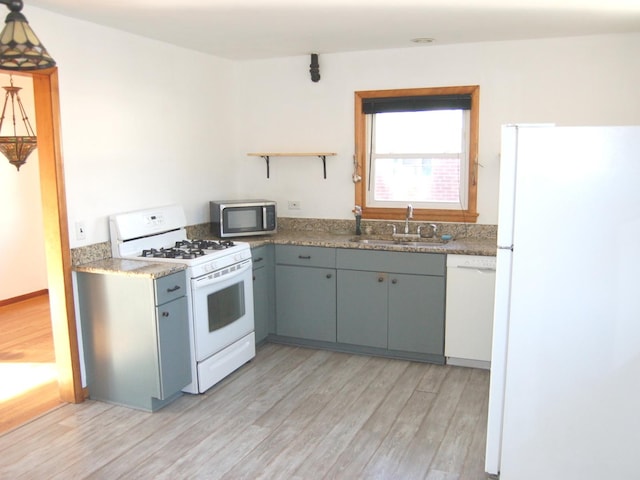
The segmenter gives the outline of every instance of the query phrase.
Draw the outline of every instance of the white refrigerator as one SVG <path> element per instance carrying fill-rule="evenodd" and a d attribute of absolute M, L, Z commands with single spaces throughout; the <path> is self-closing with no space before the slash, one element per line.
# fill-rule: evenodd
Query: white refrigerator
<path fill-rule="evenodd" d="M 486 470 L 504 480 L 547 480 L 636 479 L 640 477 L 640 127 L 564 127 L 515 125 L 503 127 L 502 142 L 496 286 L 486 458 Z"/>

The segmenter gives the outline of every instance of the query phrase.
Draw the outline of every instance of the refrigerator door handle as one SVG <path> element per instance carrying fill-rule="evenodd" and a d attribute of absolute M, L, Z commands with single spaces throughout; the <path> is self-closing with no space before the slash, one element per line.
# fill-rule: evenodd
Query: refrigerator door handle
<path fill-rule="evenodd" d="M 511 246 L 497 246 L 497 249 L 500 250 L 508 250 L 513 251 L 513 245 L 509 245 Z"/>

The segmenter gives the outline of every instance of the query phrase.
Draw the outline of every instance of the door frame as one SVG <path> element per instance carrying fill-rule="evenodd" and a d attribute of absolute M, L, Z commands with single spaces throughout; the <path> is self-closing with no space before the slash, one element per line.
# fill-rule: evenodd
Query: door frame
<path fill-rule="evenodd" d="M 82 383 L 72 281 L 72 266 L 69 240 L 61 140 L 58 71 L 57 66 L 53 68 L 30 72 L 33 83 L 42 208 L 44 228 L 46 259 L 53 339 L 61 401 L 71 403 L 81 403 L 85 398 Z"/>

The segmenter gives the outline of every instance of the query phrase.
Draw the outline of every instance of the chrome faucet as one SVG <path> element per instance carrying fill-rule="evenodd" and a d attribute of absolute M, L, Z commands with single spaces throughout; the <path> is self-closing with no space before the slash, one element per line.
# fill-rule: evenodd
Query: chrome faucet
<path fill-rule="evenodd" d="M 436 224 L 429 224 L 428 226 L 431 230 L 430 234 L 424 236 L 428 237 L 426 238 L 436 237 L 437 228 L 438 228 Z M 419 225 L 417 229 L 417 233 L 419 237 L 422 237 L 422 228 L 426 225 Z"/>
<path fill-rule="evenodd" d="M 413 218 L 413 206 L 410 204 L 407 205 L 405 224 L 404 233 L 405 235 L 409 234 L 409 219 Z"/>

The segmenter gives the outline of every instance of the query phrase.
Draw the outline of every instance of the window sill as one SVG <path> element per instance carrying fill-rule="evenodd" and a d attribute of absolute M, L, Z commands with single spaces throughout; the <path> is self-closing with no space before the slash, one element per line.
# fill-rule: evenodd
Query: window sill
<path fill-rule="evenodd" d="M 474 212 L 454 210 L 419 210 L 415 209 L 413 213 L 412 221 L 417 221 L 434 222 L 436 221 L 443 222 L 477 223 L 478 213 Z M 363 207 L 362 218 L 370 220 L 392 220 L 397 221 L 405 219 L 406 213 L 406 209 L 378 208 L 367 208 Z"/>

